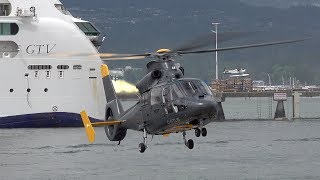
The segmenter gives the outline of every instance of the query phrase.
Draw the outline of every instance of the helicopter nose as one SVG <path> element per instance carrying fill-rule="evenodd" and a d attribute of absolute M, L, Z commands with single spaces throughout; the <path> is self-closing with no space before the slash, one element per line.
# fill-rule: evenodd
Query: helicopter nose
<path fill-rule="evenodd" d="M 218 107 L 217 102 L 209 100 L 204 100 L 200 102 L 199 101 L 198 105 L 197 105 L 201 112 L 201 115 L 205 115 L 204 116 L 208 115 L 208 118 L 213 118 L 211 117 L 217 116 L 217 111 Z"/>

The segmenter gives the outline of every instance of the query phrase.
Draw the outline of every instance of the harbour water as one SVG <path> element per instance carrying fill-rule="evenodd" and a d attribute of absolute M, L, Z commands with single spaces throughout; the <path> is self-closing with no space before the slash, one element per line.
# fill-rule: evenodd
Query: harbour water
<path fill-rule="evenodd" d="M 124 141 L 119 145 L 106 139 L 103 128 L 96 128 L 96 141 L 93 145 L 88 143 L 83 128 L 33 129 L 0 129 L 0 179 L 139 179 L 181 179 L 185 180 L 202 179 L 320 179 L 320 120 L 298 120 L 294 121 L 237 121 L 215 122 L 207 126 L 209 136 L 196 138 L 193 131 L 187 132 L 187 137 L 195 140 L 195 148 L 191 151 L 184 146 L 181 134 L 173 134 L 168 137 L 156 136 L 152 139 L 149 135 L 148 148 L 144 154 L 139 153 L 138 145 L 142 140 L 142 133 L 129 131 Z"/>

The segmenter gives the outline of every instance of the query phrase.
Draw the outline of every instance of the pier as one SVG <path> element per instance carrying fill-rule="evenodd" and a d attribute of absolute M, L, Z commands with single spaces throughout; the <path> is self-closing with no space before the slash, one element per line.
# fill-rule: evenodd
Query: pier
<path fill-rule="evenodd" d="M 273 97 L 274 95 L 274 93 L 286 93 L 287 95 L 287 97 L 292 97 L 294 92 L 299 92 L 301 97 L 315 97 L 320 96 L 320 91 L 312 91 L 294 90 L 283 90 L 279 91 L 257 91 L 239 92 L 220 92 L 212 91 L 215 96 L 218 97 L 226 98 L 229 97 Z"/>
<path fill-rule="evenodd" d="M 240 97 L 249 98 L 257 98 L 256 106 L 257 104 L 257 118 L 252 118 L 254 119 L 286 120 L 291 119 L 289 120 L 300 119 L 317 119 L 320 117 L 301 117 L 301 108 L 305 108 L 301 103 L 301 97 L 320 97 L 320 91 L 311 91 L 298 89 L 296 90 L 289 90 L 267 91 L 258 91 L 236 92 L 222 92 L 212 91 L 217 100 L 219 104 L 219 114 L 222 114 L 222 116 L 218 118 L 221 120 L 226 120 L 225 115 L 224 109 L 223 105 L 227 98 L 242 98 Z M 268 107 L 262 108 L 261 102 L 261 98 L 266 98 L 268 99 L 266 103 Z M 262 118 L 262 111 L 268 111 L 269 118 Z M 286 113 L 285 108 L 285 100 L 287 105 L 287 111 L 289 111 L 289 107 L 292 108 L 292 114 Z M 277 102 L 275 111 L 273 111 L 273 102 Z M 290 102 L 286 101 L 290 98 L 291 100 Z"/>

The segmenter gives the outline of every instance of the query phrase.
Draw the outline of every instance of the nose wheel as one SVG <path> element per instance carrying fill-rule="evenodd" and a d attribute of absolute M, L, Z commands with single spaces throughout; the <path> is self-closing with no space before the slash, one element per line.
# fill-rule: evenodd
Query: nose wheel
<path fill-rule="evenodd" d="M 144 153 L 147 147 L 144 143 L 140 143 L 139 145 L 139 149 L 140 153 Z"/>
<path fill-rule="evenodd" d="M 194 141 L 192 139 L 186 140 L 186 132 L 183 132 L 183 139 L 185 144 L 189 149 L 193 149 L 194 147 Z"/>
<path fill-rule="evenodd" d="M 190 149 L 193 149 L 194 145 L 194 141 L 191 139 L 190 139 L 186 142 L 186 146 Z"/>
<path fill-rule="evenodd" d="M 140 143 L 139 146 L 139 151 L 140 153 L 144 153 L 147 148 L 147 133 L 145 127 L 143 130 L 143 143 Z"/>

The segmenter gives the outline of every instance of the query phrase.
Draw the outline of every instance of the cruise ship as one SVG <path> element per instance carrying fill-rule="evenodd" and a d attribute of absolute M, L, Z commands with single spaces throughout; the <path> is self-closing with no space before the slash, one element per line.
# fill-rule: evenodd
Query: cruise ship
<path fill-rule="evenodd" d="M 75 18 L 69 13 L 60 1 L 56 0 L 42 0 L 32 1 L 10 0 L 0 0 L 0 80 L 1 84 L 0 93 L 0 128 L 27 128 L 50 127 L 69 127 L 82 126 L 82 122 L 80 117 L 79 112 L 84 109 L 90 114 L 93 121 L 99 121 L 99 119 L 104 119 L 106 100 L 100 69 L 102 62 L 99 56 L 96 56 L 97 50 L 101 44 L 102 40 L 100 33 L 90 22 Z"/>

